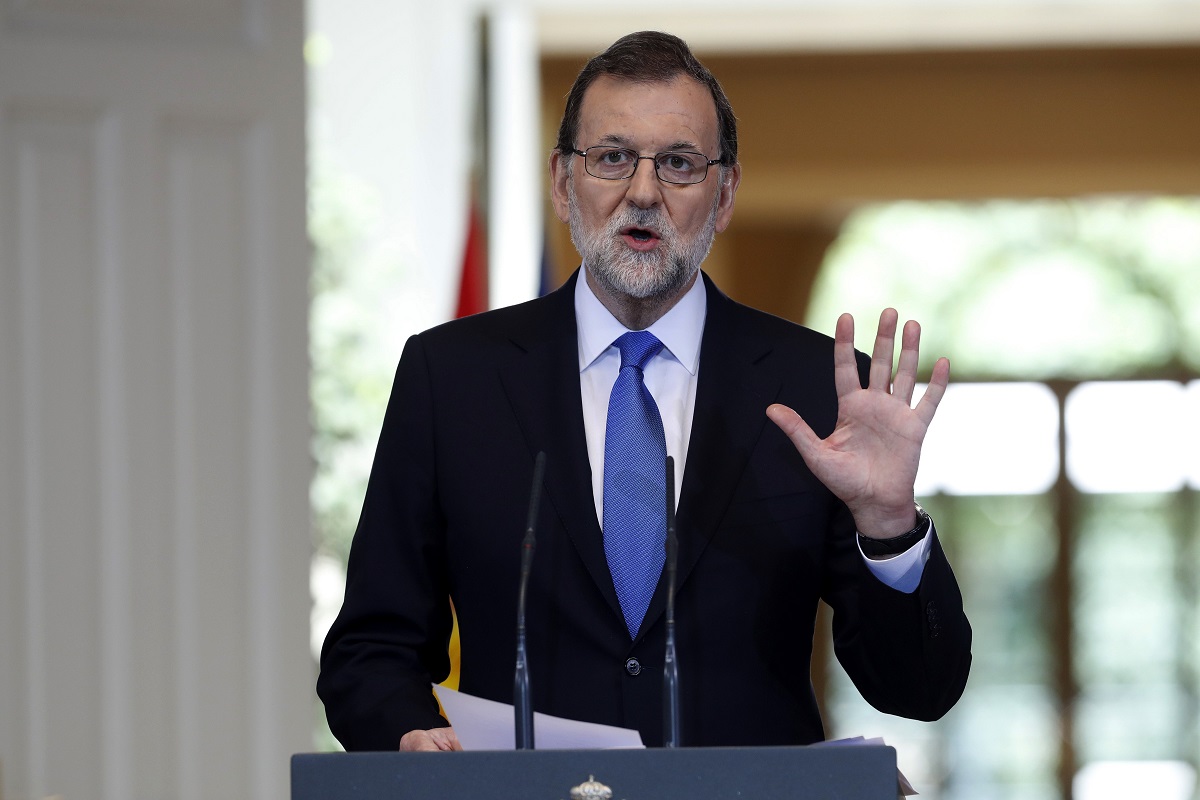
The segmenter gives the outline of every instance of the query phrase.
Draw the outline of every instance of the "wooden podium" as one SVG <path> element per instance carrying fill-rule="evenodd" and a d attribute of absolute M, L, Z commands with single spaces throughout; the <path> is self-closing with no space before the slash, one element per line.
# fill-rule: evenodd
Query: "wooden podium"
<path fill-rule="evenodd" d="M 892 746 L 866 746 L 494 751 L 419 753 L 335 753 L 294 755 L 291 766 L 291 800 L 572 800 L 571 790 L 591 780 L 610 789 L 612 800 L 896 800 L 898 793 L 896 754 Z M 604 798 L 603 792 L 589 795 L 581 790 L 576 796 Z"/>

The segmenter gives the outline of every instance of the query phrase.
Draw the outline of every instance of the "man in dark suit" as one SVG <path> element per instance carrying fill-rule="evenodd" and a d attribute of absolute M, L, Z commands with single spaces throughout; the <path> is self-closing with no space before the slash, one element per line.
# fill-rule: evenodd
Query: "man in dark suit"
<path fill-rule="evenodd" d="M 853 321 L 844 314 L 832 339 L 730 301 L 698 270 L 715 235 L 729 225 L 740 176 L 734 115 L 718 83 L 675 36 L 646 32 L 625 37 L 586 65 L 572 90 L 550 167 L 554 208 L 583 256 L 583 268 L 548 297 L 442 325 L 410 339 L 401 357 L 350 559 L 345 601 L 325 643 L 318 687 L 333 731 L 348 749 L 456 749 L 458 743 L 429 690 L 447 675 L 452 602 L 461 630 L 461 690 L 484 698 L 511 701 L 515 638 L 515 597 L 530 478 L 536 453 L 545 452 L 547 467 L 528 602 L 529 659 L 535 709 L 549 714 L 639 729 L 647 745 L 661 744 L 665 586 L 662 551 L 668 490 L 678 497 L 679 560 L 676 608 L 683 745 L 808 744 L 824 736 L 808 673 L 817 601 L 831 605 L 836 655 L 864 697 L 882 711 L 923 719 L 939 718 L 959 699 L 970 667 L 970 634 L 957 585 L 928 516 L 915 506 L 913 489 L 922 439 L 948 381 L 948 362 L 938 360 L 927 391 L 912 408 L 920 327 L 905 324 L 897 373 L 891 372 L 898 315 L 884 311 L 871 360 L 852 351 Z M 676 486 L 665 486 L 664 456 L 677 463 Z"/>

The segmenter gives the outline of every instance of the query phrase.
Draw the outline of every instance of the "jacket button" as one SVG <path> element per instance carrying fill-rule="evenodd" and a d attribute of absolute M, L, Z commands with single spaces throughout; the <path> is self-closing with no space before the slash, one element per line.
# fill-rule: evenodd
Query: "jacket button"
<path fill-rule="evenodd" d="M 635 658 L 629 658 L 625 663 L 625 669 L 630 676 L 636 676 L 640 673 L 642 668 L 640 662 Z"/>

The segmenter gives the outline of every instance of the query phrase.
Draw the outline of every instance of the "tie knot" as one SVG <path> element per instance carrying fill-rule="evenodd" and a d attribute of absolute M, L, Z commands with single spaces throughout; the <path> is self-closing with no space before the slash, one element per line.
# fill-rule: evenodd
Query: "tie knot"
<path fill-rule="evenodd" d="M 632 365 L 644 371 L 645 364 L 663 348 L 663 344 L 648 330 L 626 332 L 613 343 L 621 352 L 621 369 Z"/>

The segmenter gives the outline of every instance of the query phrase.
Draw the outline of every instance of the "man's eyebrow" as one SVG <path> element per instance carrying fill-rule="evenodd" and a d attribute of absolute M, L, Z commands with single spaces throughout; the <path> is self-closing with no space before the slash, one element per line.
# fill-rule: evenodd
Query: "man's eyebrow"
<path fill-rule="evenodd" d="M 627 148 L 630 146 L 630 141 L 627 137 L 617 134 L 608 134 L 598 139 L 597 144 Z"/>
<path fill-rule="evenodd" d="M 632 149 L 637 149 L 632 146 L 631 140 L 627 137 L 619 134 L 608 134 L 601 137 L 597 140 L 597 145 L 610 146 Z M 659 152 L 680 151 L 688 151 L 701 152 L 699 145 L 693 141 L 687 140 L 679 140 Z"/>

